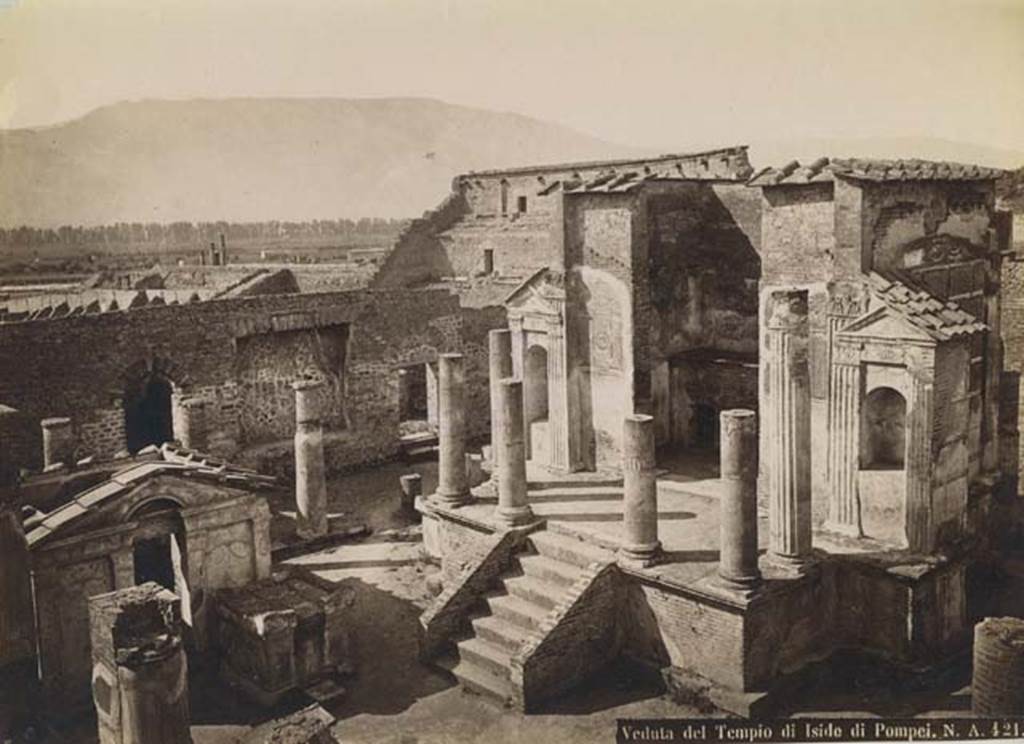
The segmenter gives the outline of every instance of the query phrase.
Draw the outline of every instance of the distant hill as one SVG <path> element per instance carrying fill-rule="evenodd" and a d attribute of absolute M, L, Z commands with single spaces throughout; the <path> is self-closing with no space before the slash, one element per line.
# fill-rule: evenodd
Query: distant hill
<path fill-rule="evenodd" d="M 568 160 L 627 156 L 636 152 L 558 125 L 519 115 L 461 107 L 427 99 L 227 99 L 120 103 L 95 110 L 80 119 L 46 128 L 0 131 L 0 226 L 82 224 L 129 222 L 306 220 L 322 218 L 415 217 L 444 198 L 454 174 L 467 170 Z"/>
<path fill-rule="evenodd" d="M 118 222 L 160 223 L 213 221 L 248 222 L 376 217 L 413 217 L 436 205 L 448 191 L 452 176 L 468 170 L 580 160 L 636 156 L 705 149 L 684 137 L 662 149 L 642 149 L 609 143 L 566 127 L 516 114 L 481 110 L 428 99 L 239 99 L 130 102 L 100 108 L 78 119 L 51 127 L 0 131 L 0 227 L 110 224 Z M 822 156 L 917 157 L 1014 168 L 1024 165 L 1024 153 L 935 139 L 913 138 L 817 139 L 751 142 L 751 161 L 757 167 Z M 745 143 L 713 142 L 708 148 Z"/>

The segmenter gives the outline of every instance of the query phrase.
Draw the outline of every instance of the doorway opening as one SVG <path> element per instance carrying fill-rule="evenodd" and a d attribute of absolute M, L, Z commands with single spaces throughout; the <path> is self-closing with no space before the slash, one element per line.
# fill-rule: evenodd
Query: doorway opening
<path fill-rule="evenodd" d="M 148 445 L 160 445 L 173 439 L 172 404 L 172 383 L 160 373 L 153 372 L 141 381 L 135 389 L 127 391 L 124 404 L 125 410 L 125 431 L 128 451 L 134 454 Z"/>
<path fill-rule="evenodd" d="M 712 406 L 705 404 L 698 404 L 693 407 L 693 434 L 692 439 L 694 447 L 700 449 L 718 449 L 720 440 L 719 421 L 718 411 Z"/>

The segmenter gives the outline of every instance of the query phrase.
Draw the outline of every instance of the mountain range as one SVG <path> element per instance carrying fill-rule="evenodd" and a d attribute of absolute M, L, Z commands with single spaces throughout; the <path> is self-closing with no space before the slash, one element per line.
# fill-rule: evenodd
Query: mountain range
<path fill-rule="evenodd" d="M 513 113 L 476 109 L 428 99 L 238 99 L 121 102 L 94 110 L 81 118 L 49 127 L 0 130 L 0 226 L 98 225 L 117 222 L 244 221 L 415 216 L 442 200 L 454 175 L 469 170 L 533 164 L 693 151 L 684 138 L 670 148 L 644 148 L 608 142 L 561 125 Z M 1010 167 L 1024 165 L 1024 153 L 934 139 L 751 141 L 754 167 L 821 155 L 934 158 Z"/>

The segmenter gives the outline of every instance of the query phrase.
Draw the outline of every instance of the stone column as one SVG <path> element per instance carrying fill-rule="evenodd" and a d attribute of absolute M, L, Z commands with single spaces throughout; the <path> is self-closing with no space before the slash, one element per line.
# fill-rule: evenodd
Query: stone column
<path fill-rule="evenodd" d="M 296 399 L 296 430 L 294 438 L 297 527 L 297 533 L 303 540 L 325 535 L 328 530 L 326 481 L 320 404 L 323 385 L 321 381 L 304 380 L 293 383 Z"/>
<path fill-rule="evenodd" d="M 859 498 L 858 473 L 859 469 L 860 407 L 860 368 L 856 349 L 837 346 L 836 357 L 831 366 L 829 400 L 828 476 L 830 496 L 826 529 L 855 537 L 863 536 Z"/>
<path fill-rule="evenodd" d="M 499 393 L 498 438 L 496 445 L 498 468 L 498 503 L 495 513 L 497 519 L 509 526 L 521 525 L 533 521 L 534 515 L 528 503 L 525 444 L 523 439 L 524 419 L 523 396 L 523 382 L 517 379 L 507 378 L 500 381 Z"/>
<path fill-rule="evenodd" d="M 769 459 L 769 501 L 770 555 L 776 563 L 800 572 L 810 560 L 812 541 L 811 506 L 811 447 L 810 386 L 808 358 L 808 295 L 805 290 L 774 291 L 769 299 L 766 327 L 767 365 L 767 390 L 762 393 L 767 399 L 767 415 L 772 418 L 772 436 L 766 443 L 765 451 Z"/>
<path fill-rule="evenodd" d="M 987 618 L 975 626 L 973 651 L 972 708 L 973 713 L 980 716 L 1001 717 L 1024 716 L 1024 620 L 1010 617 L 997 618 Z"/>
<path fill-rule="evenodd" d="M 92 692 L 97 713 L 100 744 L 191 744 L 187 662 L 182 642 L 179 599 L 171 592 L 151 582 L 140 586 L 91 597 L 89 603 L 93 673 Z"/>
<path fill-rule="evenodd" d="M 623 478 L 624 500 L 623 536 L 620 548 L 620 560 L 626 564 L 649 566 L 656 562 L 661 550 L 661 545 L 658 539 L 658 518 L 655 470 L 654 420 L 650 415 L 632 414 L 625 417 L 623 444 Z"/>
<path fill-rule="evenodd" d="M 752 590 L 759 584 L 761 576 L 758 566 L 757 478 L 758 446 L 757 417 L 753 411 L 737 409 L 723 411 L 720 415 L 721 448 L 720 453 L 720 468 L 723 490 L 720 502 L 721 515 L 719 576 L 727 587 L 742 590 Z"/>
<path fill-rule="evenodd" d="M 28 549 L 21 521 L 13 506 L 0 502 L 0 679 L 5 676 L 4 668 L 11 664 L 30 658 L 34 655 L 34 645 L 35 632 Z"/>
<path fill-rule="evenodd" d="M 468 487 L 465 463 L 465 387 L 462 354 L 442 354 L 439 358 L 439 444 L 438 487 L 435 496 L 437 500 L 449 506 L 462 506 L 472 499 Z"/>
<path fill-rule="evenodd" d="M 70 418 L 64 417 L 45 418 L 41 421 L 43 440 L 43 451 L 44 469 L 60 463 L 69 466 L 75 465 L 74 454 L 74 438 Z"/>
<path fill-rule="evenodd" d="M 500 404 L 500 384 L 503 379 L 513 377 L 512 346 L 512 336 L 511 331 L 504 329 L 495 329 L 490 331 L 488 335 L 489 347 L 489 378 L 491 429 L 491 444 L 496 447 L 498 436 L 498 420 Z M 498 464 L 495 460 L 495 471 Z"/>
<path fill-rule="evenodd" d="M 570 471 L 569 442 L 569 405 L 567 365 L 567 353 L 562 315 L 558 316 L 549 320 L 547 329 L 548 345 L 547 369 L 549 398 L 548 403 L 549 453 L 549 466 L 559 471 Z"/>

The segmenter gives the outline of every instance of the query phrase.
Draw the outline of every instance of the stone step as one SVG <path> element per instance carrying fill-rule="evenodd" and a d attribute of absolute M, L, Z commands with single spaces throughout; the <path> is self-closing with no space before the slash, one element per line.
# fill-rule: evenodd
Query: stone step
<path fill-rule="evenodd" d="M 523 600 L 518 597 L 507 595 L 488 597 L 487 602 L 492 614 L 526 630 L 533 630 L 540 627 L 541 622 L 546 618 L 547 611 L 535 604 Z"/>
<path fill-rule="evenodd" d="M 529 636 L 529 631 L 521 626 L 494 615 L 473 619 L 472 624 L 476 636 L 502 648 L 513 654 L 520 648 Z"/>
<path fill-rule="evenodd" d="M 448 654 L 437 659 L 436 664 L 445 669 L 455 676 L 457 680 L 463 688 L 490 699 L 503 705 L 509 704 L 515 697 L 515 689 L 512 683 L 507 677 L 494 674 L 471 662 L 461 659 L 454 654 Z"/>
<path fill-rule="evenodd" d="M 555 607 L 568 589 L 561 585 L 552 583 L 533 576 L 522 576 L 513 578 L 505 579 L 503 583 L 509 594 L 530 603 L 537 605 L 546 611 Z"/>
<path fill-rule="evenodd" d="M 505 679 L 509 678 L 510 671 L 511 653 L 497 645 L 478 637 L 473 637 L 457 643 L 456 647 L 460 660 L 482 669 L 489 673 Z"/>
<path fill-rule="evenodd" d="M 580 568 L 584 568 L 595 562 L 605 562 L 613 559 L 612 553 L 570 536 L 555 533 L 547 530 L 530 534 L 529 541 L 539 554 L 550 559 L 571 564 Z"/>
<path fill-rule="evenodd" d="M 553 559 L 537 554 L 535 555 L 523 555 L 519 557 L 519 563 L 525 575 L 534 576 L 552 583 L 567 587 L 571 586 L 582 574 L 582 569 L 576 565 Z"/>

